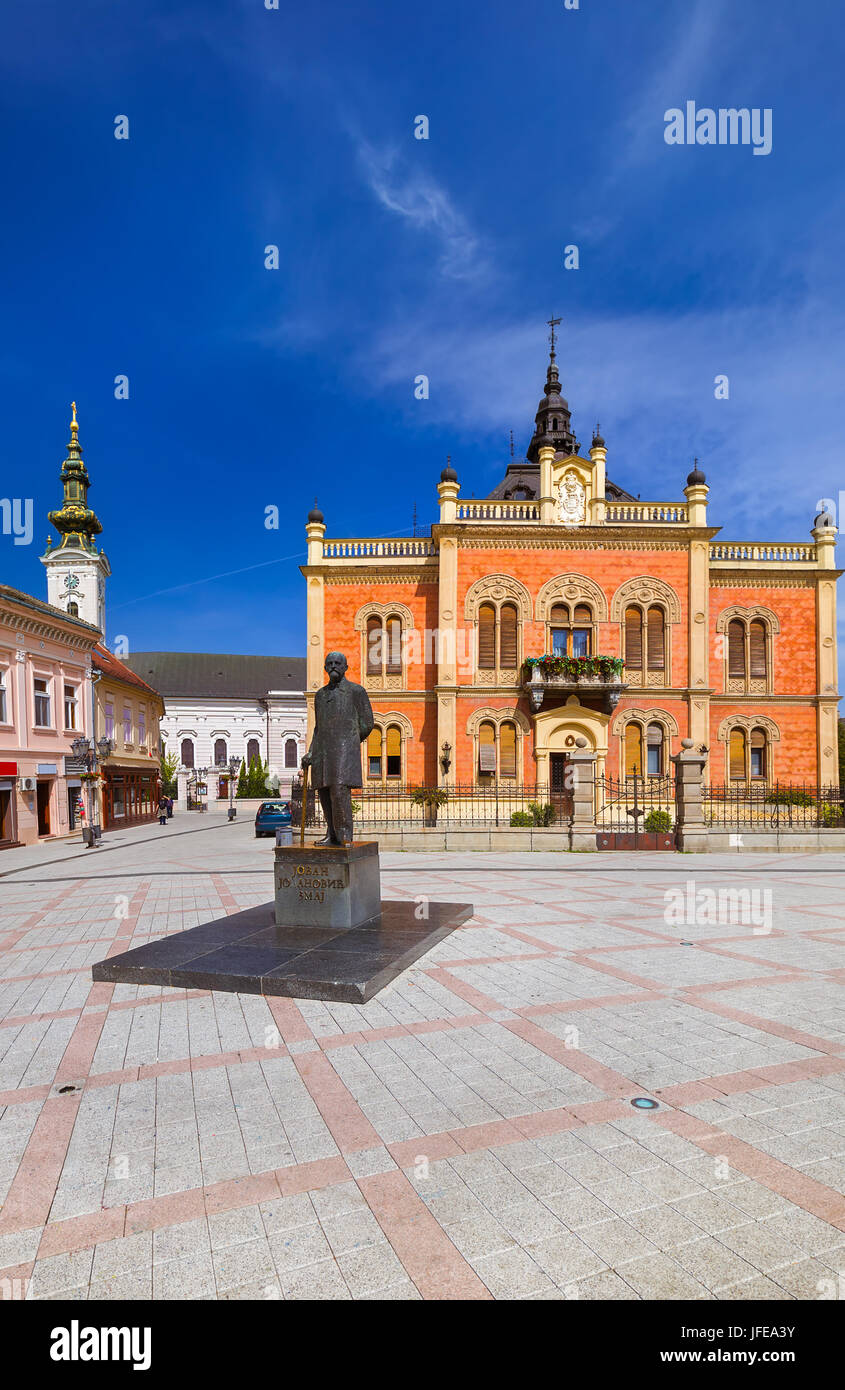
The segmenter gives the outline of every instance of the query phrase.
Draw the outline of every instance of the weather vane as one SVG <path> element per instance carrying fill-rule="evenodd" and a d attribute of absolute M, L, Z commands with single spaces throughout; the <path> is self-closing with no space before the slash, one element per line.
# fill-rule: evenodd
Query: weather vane
<path fill-rule="evenodd" d="M 556 342 L 555 327 L 562 323 L 562 318 L 558 317 L 559 318 L 552 317 L 548 322 L 551 330 L 550 335 L 551 352 L 554 356 Z"/>

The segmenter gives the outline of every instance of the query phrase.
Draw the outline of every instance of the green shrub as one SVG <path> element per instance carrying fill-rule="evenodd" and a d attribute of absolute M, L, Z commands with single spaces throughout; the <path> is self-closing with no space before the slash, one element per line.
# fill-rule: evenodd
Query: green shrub
<path fill-rule="evenodd" d="M 669 812 L 661 809 L 654 809 L 645 817 L 644 824 L 644 830 L 648 832 L 653 832 L 664 833 L 670 831 L 672 827 L 672 817 Z"/>
<path fill-rule="evenodd" d="M 842 806 L 826 804 L 819 808 L 819 820 L 821 825 L 827 828 L 833 828 L 840 827 L 843 823 L 843 810 Z"/>
<path fill-rule="evenodd" d="M 529 811 L 533 819 L 533 824 L 538 827 L 547 827 L 553 824 L 555 817 L 555 809 L 552 803 L 547 803 L 529 802 Z"/>
<path fill-rule="evenodd" d="M 767 803 L 774 804 L 789 805 L 799 807 L 810 807 L 814 805 L 814 798 L 810 793 L 796 788 L 784 787 L 768 792 L 765 799 Z"/>
<path fill-rule="evenodd" d="M 533 815 L 527 811 L 515 811 L 511 813 L 510 824 L 511 827 L 533 827 L 535 823 Z"/>
<path fill-rule="evenodd" d="M 414 804 L 431 807 L 438 807 L 444 805 L 449 799 L 449 791 L 445 788 L 431 788 L 421 787 L 414 789 L 411 793 L 411 799 Z"/>

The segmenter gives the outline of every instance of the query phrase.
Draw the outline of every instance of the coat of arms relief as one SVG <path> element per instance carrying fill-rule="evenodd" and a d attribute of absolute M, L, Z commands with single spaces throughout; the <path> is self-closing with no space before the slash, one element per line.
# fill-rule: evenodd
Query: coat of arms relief
<path fill-rule="evenodd" d="M 574 470 L 569 470 L 564 475 L 559 486 L 558 503 L 557 508 L 558 520 L 566 524 L 578 524 L 585 521 L 586 513 L 586 495 L 584 487 Z"/>

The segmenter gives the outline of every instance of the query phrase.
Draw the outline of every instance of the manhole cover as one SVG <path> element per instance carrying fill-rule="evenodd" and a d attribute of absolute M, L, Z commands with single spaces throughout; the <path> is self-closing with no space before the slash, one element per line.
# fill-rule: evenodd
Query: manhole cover
<path fill-rule="evenodd" d="M 650 1110 L 658 1108 L 658 1102 L 653 1099 L 645 1097 L 638 1097 L 631 1100 L 631 1105 L 636 1108 L 641 1109 Z"/>

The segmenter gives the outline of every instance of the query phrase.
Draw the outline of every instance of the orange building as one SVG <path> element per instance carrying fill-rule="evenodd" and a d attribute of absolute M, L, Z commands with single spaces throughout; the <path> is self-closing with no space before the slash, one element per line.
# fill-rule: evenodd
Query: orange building
<path fill-rule="evenodd" d="M 350 677 L 368 688 L 377 721 L 363 760 L 366 785 L 511 784 L 562 788 L 567 755 L 585 739 L 600 774 L 665 773 L 685 737 L 709 749 L 709 780 L 749 785 L 786 781 L 838 786 L 835 525 L 826 513 L 816 517 L 810 541 L 793 543 L 725 542 L 708 519 L 708 485 L 696 462 L 680 501 L 640 501 L 606 477 L 607 447 L 597 428 L 588 452 L 581 453 L 560 388 L 553 343 L 546 385 L 525 459 L 512 460 L 500 485 L 484 499 L 461 499 L 457 473 L 447 465 L 439 482 L 439 518 L 428 537 L 409 539 L 326 539 L 323 514 L 315 507 L 307 522 L 307 698 L 311 734 L 314 692 L 324 683 L 323 660 L 332 648 L 346 652 Z"/>

